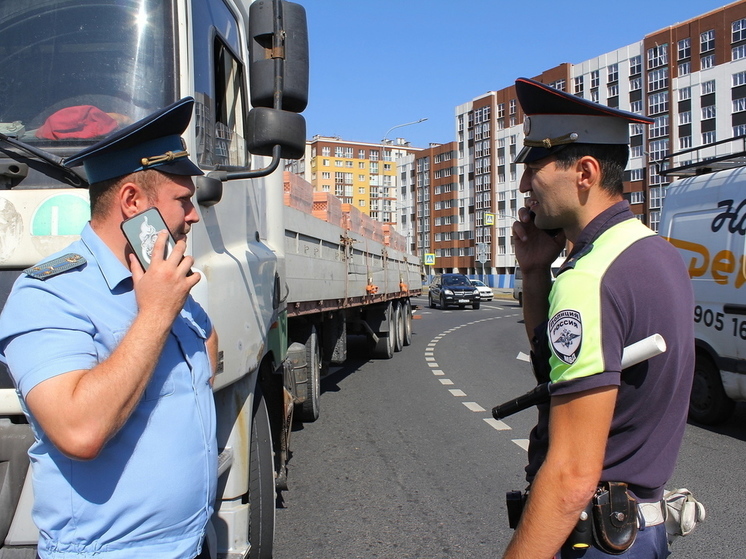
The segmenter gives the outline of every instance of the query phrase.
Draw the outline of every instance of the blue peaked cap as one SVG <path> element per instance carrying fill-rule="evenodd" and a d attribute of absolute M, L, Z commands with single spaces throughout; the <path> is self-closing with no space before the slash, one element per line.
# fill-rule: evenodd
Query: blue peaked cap
<path fill-rule="evenodd" d="M 194 102 L 193 97 L 186 97 L 105 138 L 64 161 L 66 167 L 84 166 L 88 182 L 92 184 L 148 169 L 157 169 L 162 172 L 179 175 L 200 175 L 204 173 L 190 159 L 181 135 L 186 129 L 191 119 Z"/>

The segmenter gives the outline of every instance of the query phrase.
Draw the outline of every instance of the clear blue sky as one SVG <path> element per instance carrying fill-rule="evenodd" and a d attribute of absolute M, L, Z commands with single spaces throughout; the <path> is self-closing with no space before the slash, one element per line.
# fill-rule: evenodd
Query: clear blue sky
<path fill-rule="evenodd" d="M 577 64 L 642 39 L 645 35 L 729 4 L 723 0 L 564 0 L 295 0 L 304 6 L 308 15 L 310 54 L 310 101 L 306 111 L 307 135 L 337 136 L 350 141 L 379 142 L 392 126 L 427 118 L 425 122 L 395 129 L 388 137 L 404 137 L 417 147 L 425 147 L 431 142 L 445 143 L 454 140 L 454 108 L 486 92 L 510 86 L 518 76 L 532 77 L 563 62 Z M 692 38 L 693 49 L 699 40 Z"/>

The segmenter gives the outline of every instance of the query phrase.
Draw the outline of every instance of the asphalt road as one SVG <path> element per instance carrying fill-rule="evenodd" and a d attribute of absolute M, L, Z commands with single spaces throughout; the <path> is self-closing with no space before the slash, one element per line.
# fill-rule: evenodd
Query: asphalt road
<path fill-rule="evenodd" d="M 530 409 L 496 423 L 491 417 L 490 408 L 533 387 L 532 376 L 524 358 L 528 348 L 519 308 L 511 298 L 482 304 L 481 310 L 428 310 L 425 298 L 416 301 L 421 307 L 416 313 L 413 344 L 390 360 L 369 360 L 351 344 L 352 359 L 322 380 L 321 415 L 316 422 L 297 426 L 292 436 L 288 489 L 278 499 L 275 559 L 304 558 L 344 559 L 363 558 L 499 558 L 510 537 L 504 505 L 504 491 L 523 488 L 526 440 L 536 416 Z M 746 557 L 746 536 L 740 510 L 746 458 L 746 409 L 740 404 L 733 419 L 715 432 L 689 424 L 679 464 L 671 487 L 688 487 L 708 508 L 708 521 L 674 545 L 675 557 L 697 559 Z"/>

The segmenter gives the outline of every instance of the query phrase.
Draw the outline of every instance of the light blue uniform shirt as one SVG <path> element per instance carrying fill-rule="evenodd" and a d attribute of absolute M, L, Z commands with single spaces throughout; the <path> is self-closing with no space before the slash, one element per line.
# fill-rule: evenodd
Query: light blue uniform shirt
<path fill-rule="evenodd" d="M 88 263 L 42 281 L 24 275 L 18 279 L 0 318 L 0 358 L 7 363 L 37 439 L 30 449 L 35 499 L 33 518 L 40 530 L 39 553 L 43 558 L 104 557 L 108 559 L 131 558 L 190 558 L 196 555 L 212 510 L 216 487 L 217 465 L 214 399 L 209 381 L 212 372 L 204 343 L 213 327 L 202 309 L 190 296 L 175 323 L 145 394 L 127 422 L 94 460 L 82 461 L 65 457 L 48 439 L 22 400 L 35 385 L 59 374 L 91 368 L 106 359 L 119 344 L 136 316 L 137 306 L 130 273 L 87 224 L 80 240 L 58 255 L 72 252 L 83 256 Z"/>

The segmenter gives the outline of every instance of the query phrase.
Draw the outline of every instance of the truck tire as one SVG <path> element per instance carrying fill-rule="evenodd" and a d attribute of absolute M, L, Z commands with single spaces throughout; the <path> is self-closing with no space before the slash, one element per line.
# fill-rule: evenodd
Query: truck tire
<path fill-rule="evenodd" d="M 725 421 L 731 416 L 735 404 L 725 393 L 719 371 L 712 359 L 703 353 L 698 352 L 696 356 L 693 384 L 689 406 L 689 419 L 695 422 L 707 425 L 716 425 Z"/>
<path fill-rule="evenodd" d="M 384 323 L 388 326 L 377 332 L 378 338 L 378 342 L 376 342 L 372 353 L 374 358 L 385 359 L 392 359 L 394 352 L 394 333 L 393 307 L 391 303 L 389 303 L 385 311 L 385 316 Z"/>
<path fill-rule="evenodd" d="M 404 319 L 404 345 L 407 346 L 411 345 L 412 341 L 412 310 L 411 303 L 408 299 L 403 302 L 402 307 L 402 312 Z"/>
<path fill-rule="evenodd" d="M 393 304 L 394 319 L 393 323 L 394 329 L 394 351 L 398 352 L 402 351 L 404 344 L 404 309 L 402 303 L 396 300 Z"/>
<path fill-rule="evenodd" d="M 307 379 L 305 394 L 305 400 L 300 405 L 299 413 L 300 419 L 304 422 L 312 422 L 318 419 L 320 412 L 320 382 L 322 362 L 321 356 L 320 341 L 316 325 L 311 324 L 307 337 L 304 343 L 306 349 Z"/>
<path fill-rule="evenodd" d="M 275 527 L 275 504 L 276 498 L 274 476 L 274 463 L 272 442 L 269 418 L 265 400 L 257 383 L 253 406 L 250 451 L 249 488 L 248 498 L 250 510 L 249 529 L 250 559 L 271 559 L 273 552 L 273 542 Z"/>

